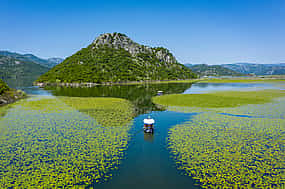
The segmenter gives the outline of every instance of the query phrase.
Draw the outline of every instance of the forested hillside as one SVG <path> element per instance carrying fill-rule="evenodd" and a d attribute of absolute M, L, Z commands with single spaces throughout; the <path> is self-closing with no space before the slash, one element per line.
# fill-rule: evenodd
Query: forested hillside
<path fill-rule="evenodd" d="M 186 64 L 193 72 L 200 76 L 239 76 L 244 75 L 240 73 L 232 70 L 228 68 L 226 68 L 220 65 L 216 65 L 198 64 Z"/>
<path fill-rule="evenodd" d="M 275 64 L 264 64 L 246 63 L 237 63 L 233 64 L 225 64 L 220 66 L 239 72 L 243 74 L 247 74 L 264 75 L 285 75 L 285 63 Z"/>
<path fill-rule="evenodd" d="M 32 62 L 28 62 L 16 59 L 8 56 L 4 56 L 0 55 L 0 79 L 4 80 L 9 86 L 13 88 L 27 86 L 32 86 L 33 82 L 41 75 L 48 71 L 50 69 L 39 64 Z"/>
<path fill-rule="evenodd" d="M 63 61 L 63 59 L 59 58 L 52 58 L 46 59 L 40 58 L 32 54 L 22 54 L 6 51 L 0 51 L 0 55 L 1 55 L 17 59 L 18 60 L 26 62 L 33 62 L 49 68 L 51 68 Z"/>
<path fill-rule="evenodd" d="M 171 80 L 196 78 L 196 76 L 189 68 L 177 62 L 174 56 L 166 49 L 161 47 L 157 48 L 153 48 L 137 44 L 125 35 L 117 33 L 111 34 L 104 34 L 100 36 L 91 44 L 87 47 L 82 49 L 73 55 L 67 58 L 62 62 L 40 77 L 37 82 L 51 83 L 60 82 L 69 83 L 80 82 L 78 83 L 87 82 L 97 83 L 112 82 L 141 81 L 150 80 Z"/>

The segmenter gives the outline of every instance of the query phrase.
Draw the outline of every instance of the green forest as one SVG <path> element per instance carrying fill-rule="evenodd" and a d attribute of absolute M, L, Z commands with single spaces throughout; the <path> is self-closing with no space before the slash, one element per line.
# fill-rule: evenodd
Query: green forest
<path fill-rule="evenodd" d="M 1 95 L 6 91 L 10 90 L 10 89 L 6 83 L 2 80 L 0 78 L 0 95 Z"/>
<path fill-rule="evenodd" d="M 171 80 L 196 78 L 196 76 L 190 69 L 179 63 L 174 63 L 168 64 L 158 59 L 155 55 L 155 50 L 151 53 L 139 53 L 135 56 L 133 56 L 126 50 L 122 48 L 113 48 L 106 45 L 103 45 L 99 47 L 95 47 L 93 43 L 86 48 L 82 49 L 73 55 L 69 57 L 46 73 L 41 76 L 36 82 L 54 83 L 58 82 L 71 83 L 80 83 L 87 82 L 98 83 L 113 82 L 134 81 L 157 80 Z"/>

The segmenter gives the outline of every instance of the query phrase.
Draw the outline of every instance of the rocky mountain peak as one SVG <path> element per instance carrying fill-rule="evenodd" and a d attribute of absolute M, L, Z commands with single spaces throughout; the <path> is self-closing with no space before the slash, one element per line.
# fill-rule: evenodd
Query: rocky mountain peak
<path fill-rule="evenodd" d="M 115 48 L 117 49 L 122 48 L 126 50 L 131 54 L 134 56 L 140 53 L 147 53 L 151 52 L 151 48 L 142 46 L 137 43 L 136 43 L 127 36 L 124 34 L 118 33 L 114 32 L 116 33 L 108 33 L 102 34 L 97 38 L 93 41 L 93 44 L 97 47 L 104 45 L 106 45 L 110 47 Z"/>
<path fill-rule="evenodd" d="M 93 44 L 98 45 L 114 45 L 116 47 L 126 45 L 138 45 L 138 44 L 134 42 L 128 37 L 124 34 L 119 33 L 115 32 L 116 33 L 108 33 L 102 34 L 93 41 Z"/>
<path fill-rule="evenodd" d="M 139 44 L 130 39 L 127 35 L 114 32 L 116 33 L 108 33 L 102 34 L 93 41 L 93 48 L 98 48 L 101 46 L 106 45 L 112 48 L 116 48 L 117 49 L 122 48 L 129 52 L 134 57 L 141 53 L 144 54 L 148 54 L 148 55 L 152 54 L 162 62 L 171 63 L 177 63 L 177 61 L 173 55 L 168 51 L 170 50 L 160 47 L 154 48 L 142 45 Z"/>

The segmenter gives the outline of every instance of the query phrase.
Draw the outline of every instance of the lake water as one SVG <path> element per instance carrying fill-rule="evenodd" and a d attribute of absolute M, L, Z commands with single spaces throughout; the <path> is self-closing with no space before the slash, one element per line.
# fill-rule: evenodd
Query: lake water
<path fill-rule="evenodd" d="M 101 86 L 90 88 L 73 88 L 49 87 L 44 90 L 34 87 L 22 88 L 29 94 L 35 95 L 56 96 L 83 97 L 114 97 L 128 99 L 134 106 L 136 116 L 131 127 L 130 132 L 131 137 L 124 157 L 118 170 L 113 171 L 113 177 L 105 182 L 89 185 L 98 188 L 114 188 L 118 189 L 137 188 L 161 189 L 186 188 L 200 188 L 194 180 L 190 176 L 185 176 L 183 171 L 178 171 L 170 153 L 167 147 L 167 140 L 169 128 L 182 123 L 190 119 L 193 114 L 187 113 L 181 113 L 169 111 L 157 106 L 151 102 L 151 98 L 157 95 L 157 91 L 163 91 L 164 94 L 183 93 L 203 93 L 214 90 L 231 90 L 235 89 L 240 90 L 246 89 L 275 88 L 271 85 L 267 84 L 243 84 L 239 83 L 229 84 L 192 84 L 183 83 L 179 84 L 157 84 L 145 85 Z M 143 125 L 143 119 L 150 116 L 155 119 L 155 131 L 153 135 L 145 134 L 142 129 Z"/>

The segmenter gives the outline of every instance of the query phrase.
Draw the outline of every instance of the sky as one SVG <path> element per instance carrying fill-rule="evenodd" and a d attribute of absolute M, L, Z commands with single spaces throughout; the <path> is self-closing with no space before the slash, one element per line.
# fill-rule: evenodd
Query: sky
<path fill-rule="evenodd" d="M 98 36 L 103 33 L 119 32 L 125 34 L 138 43 L 150 46 L 162 46 L 168 48 L 174 55 L 180 63 L 190 63 L 221 64 L 241 62 L 262 63 L 285 63 L 285 0 L 154 0 L 83 0 L 79 1 L 71 0 L 0 0 L 0 50 L 7 50 L 20 53 L 30 53 L 43 58 L 58 57 L 64 58 L 87 46 Z"/>

